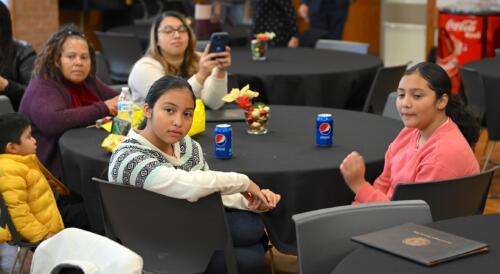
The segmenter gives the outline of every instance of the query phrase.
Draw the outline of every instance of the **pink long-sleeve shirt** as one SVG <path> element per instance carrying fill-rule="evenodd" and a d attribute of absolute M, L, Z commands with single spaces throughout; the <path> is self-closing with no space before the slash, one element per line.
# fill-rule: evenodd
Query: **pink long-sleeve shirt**
<path fill-rule="evenodd" d="M 354 203 L 379 202 L 390 201 L 396 186 L 401 183 L 420 182 L 449 179 L 473 175 L 479 173 L 479 165 L 471 148 L 455 123 L 450 118 L 448 121 L 441 125 L 421 147 L 417 148 L 417 143 L 419 134 L 419 130 L 414 128 L 404 128 L 396 138 L 390 145 L 385 156 L 385 163 L 383 172 L 375 181 L 373 185 L 365 182 L 356 195 Z"/>

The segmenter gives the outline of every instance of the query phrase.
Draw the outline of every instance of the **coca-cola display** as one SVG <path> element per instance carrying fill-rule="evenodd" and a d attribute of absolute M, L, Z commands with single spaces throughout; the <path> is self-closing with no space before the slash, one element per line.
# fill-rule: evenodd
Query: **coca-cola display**
<path fill-rule="evenodd" d="M 438 28 L 439 26 L 438 41 L 437 63 L 445 69 L 452 80 L 452 91 L 456 93 L 460 87 L 460 80 L 458 71 L 458 67 L 468 62 L 486 57 L 495 56 L 495 48 L 500 48 L 500 6 L 490 1 L 467 1 L 463 0 L 452 5 L 441 8 L 439 12 Z"/>

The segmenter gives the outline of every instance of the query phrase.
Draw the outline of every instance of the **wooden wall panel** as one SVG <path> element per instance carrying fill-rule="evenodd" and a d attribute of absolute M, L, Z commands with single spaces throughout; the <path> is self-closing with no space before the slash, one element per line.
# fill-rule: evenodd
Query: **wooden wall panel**
<path fill-rule="evenodd" d="M 43 44 L 48 38 L 53 33 L 59 28 L 59 21 L 58 0 L 9 0 L 9 6 L 13 20 L 13 31 L 16 38 L 28 41 L 35 49 L 38 52 Z"/>
<path fill-rule="evenodd" d="M 381 0 L 355 0 L 353 4 L 351 4 L 348 17 L 344 31 L 343 39 L 346 40 L 370 43 L 369 52 L 373 54 L 379 54 L 380 36 L 380 5 Z"/>

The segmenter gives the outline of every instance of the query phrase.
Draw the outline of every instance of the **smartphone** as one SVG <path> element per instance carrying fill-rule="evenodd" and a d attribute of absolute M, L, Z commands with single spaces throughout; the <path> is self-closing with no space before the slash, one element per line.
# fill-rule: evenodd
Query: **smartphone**
<path fill-rule="evenodd" d="M 213 52 L 217 53 L 222 52 L 224 52 L 226 47 L 229 43 L 229 34 L 226 32 L 214 32 L 210 37 L 210 45 L 209 52 L 213 53 Z"/>

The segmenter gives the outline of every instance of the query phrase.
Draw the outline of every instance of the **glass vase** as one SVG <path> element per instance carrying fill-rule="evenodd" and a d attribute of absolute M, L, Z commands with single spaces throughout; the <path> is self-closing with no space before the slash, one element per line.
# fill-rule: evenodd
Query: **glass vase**
<path fill-rule="evenodd" d="M 267 41 L 263 41 L 254 39 L 254 40 L 251 41 L 251 46 L 252 60 L 257 61 L 265 61 L 267 58 L 267 51 L 268 45 Z"/>
<path fill-rule="evenodd" d="M 261 105 L 260 106 L 249 108 L 245 113 L 246 120 L 247 126 L 247 133 L 257 135 L 265 134 L 268 132 L 267 125 L 270 109 L 267 105 Z"/>

